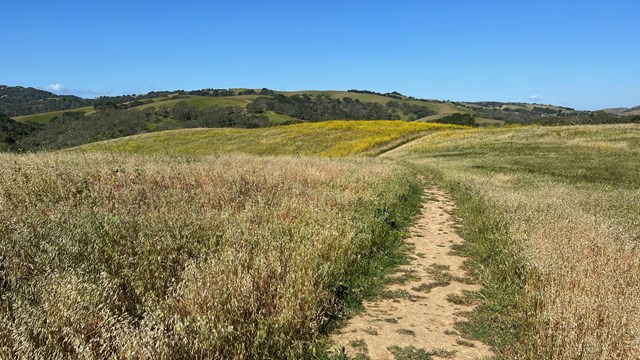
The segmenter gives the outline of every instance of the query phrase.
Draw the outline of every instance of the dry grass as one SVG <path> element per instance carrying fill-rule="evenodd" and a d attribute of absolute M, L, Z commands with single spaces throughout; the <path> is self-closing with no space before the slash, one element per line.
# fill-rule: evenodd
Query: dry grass
<path fill-rule="evenodd" d="M 399 244 L 399 231 L 419 202 L 419 191 L 410 172 L 393 164 L 370 160 L 334 160 L 229 156 L 202 158 L 160 158 L 106 155 L 41 154 L 20 156 L 0 154 L 0 358 L 118 358 L 127 359 L 188 358 L 294 358 L 322 356 L 322 337 L 331 319 L 343 311 L 345 302 L 366 290 L 366 280 L 383 265 L 377 259 L 388 257 Z"/>
<path fill-rule="evenodd" d="M 515 297 L 505 303 L 493 303 L 494 311 L 511 317 L 511 327 L 493 338 L 478 332 L 497 347 L 504 345 L 496 338 L 514 331 L 520 333 L 520 345 L 501 347 L 502 353 L 506 357 L 576 359 L 625 359 L 640 358 L 640 192 L 640 128 L 635 125 L 492 129 L 432 134 L 426 142 L 392 156 L 410 159 L 438 173 L 439 179 L 454 189 L 467 221 L 471 253 L 485 254 L 486 258 L 478 258 L 481 280 L 485 287 Z M 504 281 L 515 276 L 522 282 L 525 299 L 519 299 L 504 287 L 518 285 Z M 512 266 L 505 262 L 496 263 L 492 255 L 498 250 L 510 255 Z M 508 314 L 519 310 L 517 303 L 524 304 L 519 314 Z"/>

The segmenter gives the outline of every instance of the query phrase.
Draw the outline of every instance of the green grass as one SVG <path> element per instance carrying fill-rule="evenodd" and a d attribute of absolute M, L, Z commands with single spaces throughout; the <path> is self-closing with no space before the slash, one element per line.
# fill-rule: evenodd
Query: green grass
<path fill-rule="evenodd" d="M 366 354 L 368 351 L 368 347 L 366 343 L 363 339 L 357 339 L 355 340 L 351 340 L 349 343 L 350 346 L 355 349 L 361 352 Z"/>
<path fill-rule="evenodd" d="M 152 107 L 165 107 L 170 109 L 177 103 L 183 101 L 190 105 L 200 109 L 210 107 L 215 105 L 223 107 L 228 106 L 239 106 L 243 108 L 253 100 L 259 96 L 255 95 L 241 95 L 243 96 L 223 97 L 193 96 L 187 96 L 183 98 L 164 97 L 154 98 L 152 103 L 142 105 L 131 108 L 139 110 Z M 84 107 L 60 111 L 56 111 L 29 115 L 14 117 L 13 119 L 20 122 L 26 122 L 40 124 L 48 123 L 54 118 L 62 115 L 63 113 L 71 111 L 88 113 L 93 111 L 93 106 Z M 288 120 L 293 120 L 285 115 L 275 114 L 266 114 L 274 123 L 278 123 Z"/>
<path fill-rule="evenodd" d="M 522 127 L 467 131 L 463 133 L 448 133 L 436 134 L 428 141 L 412 150 L 421 159 L 450 159 L 464 165 L 466 171 L 484 175 L 493 174 L 502 174 L 516 177 L 519 184 L 524 185 L 539 178 L 550 181 L 558 181 L 583 187 L 607 185 L 617 187 L 637 188 L 640 184 L 640 178 L 631 174 L 640 174 L 640 162 L 632 160 L 640 157 L 640 139 L 637 125 L 615 125 L 609 126 L 543 127 Z"/>
<path fill-rule="evenodd" d="M 473 113 L 469 109 L 457 106 L 450 103 L 444 103 L 432 101 L 423 101 L 403 99 L 396 99 L 374 94 L 369 94 L 353 93 L 345 91 L 321 91 L 310 90 L 306 91 L 284 92 L 278 92 L 288 96 L 294 95 L 309 94 L 310 96 L 321 95 L 327 95 L 336 99 L 342 99 L 346 97 L 353 99 L 357 99 L 362 102 L 375 103 L 382 105 L 386 105 L 390 101 L 397 101 L 422 106 L 426 106 L 437 112 L 439 114 L 420 119 L 418 121 L 431 121 L 455 113 Z"/>
<path fill-rule="evenodd" d="M 357 99 L 362 102 L 373 103 L 384 105 L 388 102 L 398 100 L 392 98 L 378 95 L 374 94 L 367 94 L 355 93 L 344 91 L 335 91 L 329 90 L 325 91 L 311 90 L 303 90 L 305 91 L 277 92 L 287 96 L 307 94 L 311 96 L 320 95 L 327 95 L 335 99 L 342 99 L 346 97 L 353 99 Z"/>
<path fill-rule="evenodd" d="M 492 119 L 486 118 L 477 118 L 475 119 L 477 124 L 487 126 L 493 126 L 502 125 L 506 122 L 505 121 Z"/>
<path fill-rule="evenodd" d="M 449 358 L 455 355 L 456 351 L 450 351 L 443 349 L 427 350 L 423 348 L 417 348 L 413 346 L 400 347 L 398 346 L 393 346 L 388 348 L 396 360 L 430 360 L 435 357 L 442 358 Z"/>
<path fill-rule="evenodd" d="M 87 113 L 93 111 L 93 106 L 88 106 L 84 107 L 66 110 L 60 111 L 56 111 L 36 114 L 14 117 L 13 119 L 19 122 L 24 122 L 38 124 L 44 124 L 50 122 L 53 118 L 58 117 L 67 112 L 80 112 Z"/>
<path fill-rule="evenodd" d="M 300 120 L 296 118 L 285 114 L 279 114 L 272 111 L 268 111 L 262 114 L 268 117 L 271 124 L 278 125 L 287 122 L 298 121 Z"/>
<path fill-rule="evenodd" d="M 197 108 L 202 109 L 216 105 L 221 107 L 232 106 L 246 107 L 251 101 L 260 96 L 254 95 L 247 95 L 223 97 L 197 96 L 190 95 L 185 97 L 175 98 L 169 97 L 159 98 L 155 98 L 153 103 L 146 104 L 132 108 L 135 109 L 143 109 L 153 107 L 159 108 L 160 107 L 172 108 L 176 103 L 184 101 L 189 105 Z"/>
<path fill-rule="evenodd" d="M 419 120 L 424 121 L 431 121 L 453 113 L 471 113 L 469 109 L 458 107 L 449 103 L 427 102 L 411 100 L 400 100 L 373 94 L 364 94 L 352 93 L 344 91 L 298 91 L 294 92 L 276 92 L 289 96 L 297 94 L 322 95 L 328 95 L 333 98 L 340 99 L 347 97 L 353 99 L 357 99 L 363 102 L 374 103 L 384 105 L 390 101 L 400 101 L 416 105 L 426 106 L 438 112 L 438 114 L 425 118 Z M 261 95 L 243 95 L 237 96 L 217 97 L 188 95 L 186 96 L 172 96 L 153 98 L 151 103 L 131 108 L 139 110 L 152 107 L 165 107 L 170 109 L 177 103 L 183 101 L 189 105 L 201 109 L 212 106 L 239 106 L 244 108 L 252 101 Z M 60 115 L 66 111 L 79 111 L 87 113 L 93 111 L 93 107 L 83 107 L 81 108 L 15 117 L 14 119 L 21 122 L 42 123 L 46 123 L 55 117 Z M 296 120 L 295 118 L 285 115 L 272 112 L 265 113 L 273 124 L 278 124 L 287 121 Z M 400 114 L 402 120 L 408 120 L 404 114 Z"/>
<path fill-rule="evenodd" d="M 638 336 L 634 329 L 640 328 L 640 282 L 638 245 L 640 241 L 640 150 L 640 127 L 636 125 L 599 125 L 595 126 L 517 127 L 477 129 L 463 132 L 437 132 L 385 156 L 412 162 L 428 177 L 448 188 L 456 200 L 458 214 L 464 221 L 463 235 L 466 242 L 456 250 L 469 258 L 469 269 L 484 287 L 476 298 L 481 303 L 470 316 L 470 321 L 457 326 L 463 333 L 491 345 L 503 358 L 600 358 L 623 359 L 639 357 Z M 454 302 L 473 300 L 460 297 L 449 299 Z"/>
<path fill-rule="evenodd" d="M 433 121 L 452 114 L 456 113 L 469 114 L 473 114 L 473 111 L 467 108 L 457 106 L 453 104 L 449 103 L 441 103 L 433 102 L 435 103 L 430 103 L 430 107 L 434 110 L 438 112 L 438 114 L 429 116 L 424 118 L 418 119 L 418 121 L 427 121 L 425 122 Z"/>
<path fill-rule="evenodd" d="M 139 135 L 90 144 L 69 150 L 72 151 L 96 151 L 153 154 L 207 155 L 220 153 L 239 152 L 260 155 L 311 155 L 329 157 L 336 157 L 360 154 L 377 149 L 386 145 L 427 132 L 446 130 L 459 130 L 465 128 L 438 124 L 432 124 L 397 121 L 331 121 L 329 122 L 310 123 L 257 129 L 187 129 Z"/>

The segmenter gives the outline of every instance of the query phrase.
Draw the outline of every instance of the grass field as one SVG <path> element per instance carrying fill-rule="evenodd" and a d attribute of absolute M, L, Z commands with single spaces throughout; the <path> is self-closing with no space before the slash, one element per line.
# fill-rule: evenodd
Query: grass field
<path fill-rule="evenodd" d="M 61 116 L 63 113 L 72 111 L 76 112 L 80 112 L 87 113 L 94 110 L 92 106 L 83 107 L 67 110 L 42 113 L 22 116 L 14 117 L 13 119 L 19 122 L 24 122 L 38 124 L 42 124 L 50 122 L 53 118 Z"/>
<path fill-rule="evenodd" d="M 428 132 L 444 130 L 456 131 L 464 127 L 437 124 L 397 121 L 332 121 L 328 122 L 308 123 L 285 126 L 256 129 L 187 129 L 153 133 L 122 138 L 91 144 L 72 149 L 70 151 L 97 151 L 154 154 L 204 155 L 233 152 L 237 152 L 260 155 L 311 155 L 327 157 L 338 157 L 359 154 L 384 149 L 389 146 Z"/>
<path fill-rule="evenodd" d="M 466 223 L 467 246 L 460 250 L 472 257 L 472 266 L 484 282 L 483 296 L 487 301 L 474 316 L 475 320 L 461 328 L 497 347 L 506 358 L 611 359 L 640 358 L 640 226 L 640 128 L 636 125 L 604 125 L 594 126 L 482 129 L 460 132 L 441 132 L 432 134 L 412 146 L 399 149 L 387 156 L 413 161 L 451 189 L 457 197 L 460 212 Z"/>
<path fill-rule="evenodd" d="M 374 94 L 356 93 L 344 91 L 322 91 L 308 90 L 310 91 L 278 92 L 288 96 L 295 95 L 308 94 L 312 96 L 317 95 L 327 95 L 336 99 L 342 99 L 346 97 L 353 99 L 357 99 L 362 102 L 375 103 L 382 105 L 386 105 L 390 101 L 399 101 L 421 106 L 426 106 L 439 113 L 425 118 L 419 119 L 419 121 L 432 121 L 454 113 L 472 113 L 472 111 L 466 108 L 456 106 L 450 103 L 433 102 L 429 102 L 414 100 L 400 100 L 384 96 Z"/>
<path fill-rule="evenodd" d="M 442 118 L 442 117 L 456 113 L 469 114 L 474 113 L 469 109 L 457 106 L 450 103 L 430 103 L 430 107 L 434 110 L 438 112 L 438 114 L 418 119 L 418 121 L 433 121 Z"/>
<path fill-rule="evenodd" d="M 497 126 L 502 125 L 506 122 L 505 121 L 492 119 L 486 118 L 480 118 L 476 117 L 475 122 L 480 125 L 491 126 Z"/>
<path fill-rule="evenodd" d="M 382 105 L 386 105 L 387 102 L 397 100 L 392 98 L 375 94 L 357 93 L 343 91 L 325 90 L 327 91 L 319 90 L 305 90 L 301 91 L 280 91 L 276 92 L 287 96 L 307 94 L 311 96 L 322 95 L 326 95 L 332 98 L 337 99 L 342 99 L 346 97 L 353 99 L 357 99 L 363 102 L 372 103 L 376 103 Z"/>
<path fill-rule="evenodd" d="M 112 358 L 131 359 L 182 358 L 241 359 L 290 359 L 327 357 L 324 336 L 332 320 L 366 293 L 383 283 L 383 272 L 397 260 L 401 231 L 419 204 L 420 192 L 412 173 L 402 166 L 370 159 L 348 160 L 328 160 L 303 158 L 261 158 L 232 155 L 197 158 L 62 154 L 15 155 L 0 154 L 0 290 L 0 358 Z"/>
<path fill-rule="evenodd" d="M 199 96 L 190 96 L 175 98 L 169 97 L 155 98 L 153 103 L 151 103 L 135 107 L 132 109 L 143 109 L 151 107 L 163 107 L 172 108 L 177 103 L 183 101 L 189 105 L 201 109 L 215 105 L 223 107 L 228 106 L 239 106 L 244 108 L 248 104 L 254 99 L 258 97 L 257 95 L 241 95 L 243 96 L 221 97 Z"/>
<path fill-rule="evenodd" d="M 467 323 L 459 323 L 459 331 L 489 343 L 502 358 L 615 359 L 640 358 L 640 149 L 640 125 L 513 127 L 474 129 L 420 122 L 386 121 L 335 121 L 256 129 L 192 129 L 146 134 L 87 145 L 58 154 L 0 155 L 0 290 L 0 358 L 65 355 L 131 358 L 193 357 L 284 358 L 325 357 L 324 335 L 333 315 L 380 283 L 381 271 L 398 261 L 399 231 L 419 201 L 414 175 L 405 165 L 453 192 L 463 221 L 466 244 L 456 250 L 470 259 L 468 266 L 484 287 L 477 299 L 484 299 Z M 367 159 L 318 159 L 323 158 L 380 154 L 398 162 Z M 265 155 L 315 156 L 291 158 Z M 264 156 L 232 155 L 228 152 Z"/>
<path fill-rule="evenodd" d="M 272 111 L 267 111 L 263 113 L 260 115 L 264 115 L 268 117 L 271 124 L 280 124 L 291 121 L 296 121 L 300 119 L 298 119 L 293 117 L 285 114 L 279 114 Z"/>

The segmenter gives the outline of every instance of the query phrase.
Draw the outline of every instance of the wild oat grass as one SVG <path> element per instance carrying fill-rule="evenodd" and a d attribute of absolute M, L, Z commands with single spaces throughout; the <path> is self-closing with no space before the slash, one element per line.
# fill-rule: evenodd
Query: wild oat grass
<path fill-rule="evenodd" d="M 323 357 L 322 338 L 329 322 L 344 310 L 344 303 L 366 291 L 366 278 L 379 271 L 385 259 L 399 246 L 400 231 L 419 202 L 419 191 L 411 173 L 398 165 L 372 160 L 334 160 L 229 156 L 201 158 L 157 158 L 126 155 L 89 155 L 65 154 L 11 155 L 0 155 L 0 358 L 48 359 L 53 358 L 111 358 L 134 359 L 220 358 L 233 359 Z"/>
<path fill-rule="evenodd" d="M 494 298 L 476 318 L 486 322 L 484 330 L 478 323 L 469 326 L 499 349 L 504 356 L 514 358 L 590 359 L 640 359 L 640 136 L 640 127 L 635 125 L 487 129 L 452 133 L 436 133 L 410 150 L 392 156 L 409 159 L 430 169 L 456 193 L 467 224 L 468 253 L 473 256 L 485 288 Z M 520 340 L 519 346 L 500 340 L 513 335 Z"/>
<path fill-rule="evenodd" d="M 71 150 L 72 151 L 135 153 L 139 154 L 202 155 L 237 152 L 259 155 L 311 155 L 325 157 L 339 157 L 360 154 L 386 148 L 429 132 L 444 130 L 453 131 L 464 127 L 440 124 L 415 122 L 379 120 L 380 121 L 334 121 L 311 123 L 256 129 L 185 129 L 138 135 L 85 145 Z"/>

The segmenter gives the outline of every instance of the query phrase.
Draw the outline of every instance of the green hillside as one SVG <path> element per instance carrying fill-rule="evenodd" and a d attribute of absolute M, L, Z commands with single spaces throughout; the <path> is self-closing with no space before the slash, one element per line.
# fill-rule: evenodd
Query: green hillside
<path fill-rule="evenodd" d="M 343 119 L 357 120 L 388 119 L 435 121 L 452 114 L 471 114 L 477 118 L 477 123 L 483 125 L 500 125 L 506 123 L 528 124 L 533 123 L 556 124 L 570 124 L 583 122 L 582 118 L 589 118 L 586 122 L 591 123 L 592 112 L 579 111 L 561 106 L 523 103 L 486 101 L 480 102 L 456 102 L 422 99 L 418 99 L 395 92 L 385 94 L 363 90 L 351 90 L 347 91 L 327 90 L 277 91 L 265 89 L 205 89 L 189 91 L 154 92 L 143 95 L 130 95 L 98 98 L 95 102 L 96 109 L 105 109 L 98 104 L 106 102 L 108 108 L 143 110 L 154 108 L 158 111 L 169 111 L 181 103 L 198 110 L 203 110 L 213 106 L 224 107 L 239 107 L 253 114 L 258 109 L 263 108 L 261 114 L 266 116 L 271 124 L 279 124 L 285 122 Z M 65 111 L 55 111 L 14 117 L 16 121 L 43 124 L 63 115 Z M 625 112 L 613 113 L 605 122 L 614 123 L 624 115 L 634 115 L 632 108 Z M 67 110 L 92 114 L 92 108 L 87 106 Z M 327 117 L 327 112 L 331 109 L 340 109 L 341 111 Z M 354 104 L 366 109 L 353 109 Z M 330 98 L 333 104 L 326 104 Z"/>
<path fill-rule="evenodd" d="M 188 95 L 190 96 L 177 96 L 154 98 L 152 103 L 146 104 L 132 108 L 137 110 L 153 107 L 166 107 L 170 109 L 178 103 L 184 101 L 190 106 L 193 106 L 199 109 L 203 109 L 212 106 L 239 106 L 244 107 L 259 96 L 256 95 L 246 95 L 222 97 L 198 96 Z"/>
<path fill-rule="evenodd" d="M 280 91 L 279 93 L 287 96 L 296 95 L 308 94 L 313 96 L 318 95 L 327 95 L 335 99 L 340 99 L 347 98 L 356 99 L 362 102 L 384 105 L 391 101 L 396 101 L 419 106 L 427 106 L 438 114 L 418 119 L 421 121 L 431 121 L 455 113 L 474 113 L 470 110 L 449 102 L 416 100 L 403 96 L 399 99 L 389 97 L 376 94 L 362 93 L 357 93 L 346 91 L 327 91 L 305 90 L 303 91 L 296 91 L 288 92 Z M 402 120 L 408 120 L 405 116 Z"/>
<path fill-rule="evenodd" d="M 158 154 L 201 155 L 236 152 L 261 155 L 313 155 L 327 157 L 334 157 L 361 154 L 376 150 L 381 151 L 387 147 L 394 146 L 428 132 L 443 130 L 456 130 L 465 128 L 459 126 L 397 121 L 328 121 L 330 122 L 311 123 L 256 129 L 184 129 L 137 135 L 89 144 L 67 150 L 75 152 L 118 152 L 142 154 Z"/>
<path fill-rule="evenodd" d="M 429 103 L 429 106 L 433 108 L 438 114 L 426 117 L 419 119 L 421 121 L 433 121 L 441 118 L 445 116 L 457 113 L 466 114 L 475 114 L 472 110 L 459 106 L 449 102 L 443 102 L 439 103 L 433 102 L 435 103 Z"/>
<path fill-rule="evenodd" d="M 384 106 L 391 101 L 421 107 L 429 108 L 435 114 L 417 119 L 423 121 L 432 121 L 454 113 L 473 113 L 473 111 L 449 102 L 415 100 L 401 95 L 397 98 L 367 93 L 358 93 L 347 91 L 326 91 L 306 90 L 304 91 L 278 91 L 273 93 L 289 97 L 297 95 L 322 96 L 328 96 L 333 99 L 342 100 L 346 98 L 355 100 L 365 103 L 376 104 Z M 144 104 L 130 107 L 131 102 L 125 102 L 121 104 L 128 109 L 141 110 L 151 108 L 165 108 L 170 110 L 178 103 L 182 102 L 201 110 L 213 106 L 238 106 L 244 108 L 249 104 L 262 95 L 209 96 L 197 95 L 186 95 L 175 93 L 170 95 L 146 99 Z M 46 123 L 68 111 L 88 113 L 94 110 L 92 106 L 78 108 L 13 117 L 15 121 L 42 124 Z M 292 116 L 272 111 L 268 111 L 264 113 L 272 123 L 276 124 L 286 121 L 294 121 L 299 119 Z M 402 120 L 417 120 L 401 111 L 396 111 L 397 117 Z"/>
<path fill-rule="evenodd" d="M 41 124 L 45 124 L 49 122 L 55 118 L 62 116 L 66 112 L 77 112 L 88 113 L 93 111 L 93 106 L 88 106 L 66 110 L 55 111 L 22 116 L 12 117 L 16 121 L 26 123 Z"/>
<path fill-rule="evenodd" d="M 51 92 L 38 89 L 32 87 L 14 86 L 0 85 L 0 112 L 11 117 L 55 111 L 62 111 L 92 105 L 94 101 L 93 99 L 84 99 L 76 96 L 68 95 L 58 95 Z"/>

